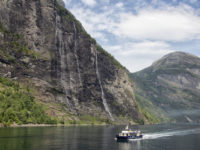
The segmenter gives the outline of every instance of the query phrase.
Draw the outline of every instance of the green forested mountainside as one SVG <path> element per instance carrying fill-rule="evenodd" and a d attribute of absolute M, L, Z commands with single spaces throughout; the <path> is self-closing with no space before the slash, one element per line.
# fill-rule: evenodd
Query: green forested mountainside
<path fill-rule="evenodd" d="M 181 122 L 199 122 L 199 115 L 198 111 L 200 107 L 200 58 L 196 56 L 186 53 L 180 52 L 176 52 L 167 55 L 162 58 L 154 63 L 149 67 L 141 71 L 131 74 L 130 75 L 135 82 L 135 86 L 136 98 L 137 101 L 151 112 L 157 116 L 164 121 L 170 121 L 169 120 L 176 122 L 176 121 Z"/>

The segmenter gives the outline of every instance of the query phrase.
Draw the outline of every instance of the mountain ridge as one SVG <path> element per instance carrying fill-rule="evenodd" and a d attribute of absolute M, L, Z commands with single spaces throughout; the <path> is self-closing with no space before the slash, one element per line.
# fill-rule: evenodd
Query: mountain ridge
<path fill-rule="evenodd" d="M 174 52 L 166 55 L 154 63 L 149 67 L 143 70 L 136 73 L 131 74 L 132 78 L 135 82 L 135 89 L 137 97 L 136 98 L 141 104 L 144 99 L 152 104 L 153 109 L 158 109 L 158 112 L 163 115 L 160 119 L 164 121 L 164 120 L 179 121 L 187 122 L 188 120 L 193 121 L 191 120 L 199 122 L 197 113 L 190 114 L 194 110 L 199 109 L 200 105 L 200 100 L 199 96 L 200 96 L 199 90 L 200 80 L 200 58 L 191 54 L 183 52 Z M 152 112 L 152 110 L 149 110 L 156 115 L 156 111 Z M 149 108 L 147 105 L 143 107 Z"/>

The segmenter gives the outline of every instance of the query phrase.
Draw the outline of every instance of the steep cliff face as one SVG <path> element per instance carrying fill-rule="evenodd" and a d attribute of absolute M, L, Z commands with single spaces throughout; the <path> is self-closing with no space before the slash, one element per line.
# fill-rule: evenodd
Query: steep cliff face
<path fill-rule="evenodd" d="M 148 68 L 136 73 L 132 74 L 131 75 L 133 79 L 136 83 L 135 89 L 137 94 L 136 98 L 142 103 L 145 104 L 144 101 L 147 101 L 145 107 L 153 108 L 154 113 L 161 112 L 158 114 L 164 114 L 161 118 L 165 116 L 173 120 L 180 121 L 200 121 L 199 118 L 200 98 L 200 58 L 187 53 L 180 52 L 176 52 L 167 55 L 157 61 Z"/>
<path fill-rule="evenodd" d="M 109 54 L 105 51 L 88 35 L 79 22 L 74 18 L 72 14 L 54 0 L 0 0 L 0 20 L 1 26 L 0 33 L 0 75 L 6 77 L 19 81 L 34 88 L 36 98 L 44 103 L 54 103 L 63 104 L 64 110 L 75 116 L 90 115 L 115 121 L 129 120 L 135 122 L 145 120 L 143 116 L 138 110 L 132 90 L 133 84 L 130 80 L 125 69 Z M 53 105 L 50 111 L 55 115 L 55 109 Z"/>

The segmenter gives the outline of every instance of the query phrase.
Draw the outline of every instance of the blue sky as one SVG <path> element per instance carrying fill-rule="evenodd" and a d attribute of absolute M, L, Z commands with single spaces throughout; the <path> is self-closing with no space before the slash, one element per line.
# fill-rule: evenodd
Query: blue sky
<path fill-rule="evenodd" d="M 109 52 L 123 65 L 130 71 L 133 72 L 138 71 L 151 65 L 155 61 L 164 55 L 176 51 L 182 51 L 194 54 L 194 55 L 200 56 L 200 0 L 100 0 L 65 0 L 66 8 L 71 11 L 74 15 L 82 24 L 88 33 L 92 35 L 103 48 Z"/>

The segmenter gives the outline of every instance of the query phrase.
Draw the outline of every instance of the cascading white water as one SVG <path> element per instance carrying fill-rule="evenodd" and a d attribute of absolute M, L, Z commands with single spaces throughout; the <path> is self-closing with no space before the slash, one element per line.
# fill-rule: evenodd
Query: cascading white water
<path fill-rule="evenodd" d="M 96 52 L 95 58 L 96 68 L 96 73 L 99 83 L 101 91 L 101 96 L 103 103 L 104 107 L 106 111 L 109 115 L 112 121 L 115 119 L 113 118 L 108 106 L 105 96 L 101 81 L 101 78 L 99 72 L 98 66 L 98 62 L 97 51 Z"/>
<path fill-rule="evenodd" d="M 76 60 L 76 64 L 77 68 L 79 81 L 80 87 L 82 87 L 82 82 L 80 72 L 80 67 L 77 53 L 77 32 L 76 27 L 74 22 L 73 21 L 74 33 L 74 55 Z"/>
<path fill-rule="evenodd" d="M 65 79 L 67 78 L 67 74 L 65 68 L 66 70 L 66 63 L 65 59 L 66 60 L 64 47 L 63 38 L 62 32 L 58 27 L 58 22 L 60 19 L 56 14 L 55 19 L 55 45 L 56 43 L 58 48 L 60 59 L 60 69 L 61 67 L 60 74 L 61 74 L 60 77 L 60 82 L 62 86 L 64 89 L 64 94 L 67 95 L 67 91 L 69 91 L 68 89 L 68 85 L 69 86 L 71 85 L 67 83 Z M 65 102 L 66 101 L 69 106 L 70 104 L 67 98 L 65 98 Z"/>

